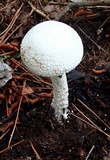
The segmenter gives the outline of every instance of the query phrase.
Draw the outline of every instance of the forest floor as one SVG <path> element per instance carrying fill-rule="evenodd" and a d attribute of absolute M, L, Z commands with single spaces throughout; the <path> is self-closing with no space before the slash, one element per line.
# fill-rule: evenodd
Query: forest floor
<path fill-rule="evenodd" d="M 76 5 L 75 7 L 67 0 L 52 1 L 44 0 L 46 1 L 38 0 L 25 1 L 19 0 L 5 0 L 7 1 L 0 0 L 0 54 L 6 64 L 8 64 L 12 69 L 12 79 L 8 81 L 5 85 L 0 88 L 0 160 L 110 160 L 110 5 Z M 24 66 L 20 57 L 20 44 L 22 39 L 29 29 L 42 21 L 53 20 L 53 19 L 67 24 L 74 28 L 79 33 L 84 45 L 84 56 L 82 61 L 78 67 L 67 75 L 68 79 L 69 93 L 69 105 L 70 113 L 68 119 L 61 124 L 58 123 L 54 115 L 54 111 L 51 106 L 52 94 L 52 87 L 49 79 L 36 76 L 29 72 Z"/>

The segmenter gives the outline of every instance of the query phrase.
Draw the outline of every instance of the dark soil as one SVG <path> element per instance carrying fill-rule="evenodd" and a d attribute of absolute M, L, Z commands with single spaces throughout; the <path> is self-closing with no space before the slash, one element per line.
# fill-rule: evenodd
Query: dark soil
<path fill-rule="evenodd" d="M 90 9 L 93 14 L 91 16 L 87 15 L 82 15 L 76 18 L 73 15 L 80 9 L 76 7 L 64 14 L 59 21 L 62 21 L 75 28 L 81 37 L 84 45 L 84 56 L 82 62 L 76 69 L 78 71 L 73 71 L 67 75 L 68 79 L 69 93 L 69 104 L 70 113 L 67 121 L 62 120 L 62 124 L 59 124 L 55 118 L 54 111 L 51 107 L 51 103 L 52 97 L 48 98 L 44 97 L 37 102 L 31 103 L 24 101 L 25 95 L 21 104 L 19 116 L 15 130 L 11 141 L 10 148 L 7 148 L 13 130 L 13 126 L 9 128 L 9 130 L 0 141 L 0 160 L 51 160 L 110 160 L 109 154 L 110 148 L 110 82 L 110 7 L 101 7 L 97 8 L 96 6 L 88 8 L 84 7 L 85 11 Z M 0 94 L 4 94 L 5 98 L 0 100 L 0 119 L 1 123 L 7 119 L 7 105 L 10 109 L 14 103 L 20 100 L 23 83 L 26 78 L 26 86 L 30 87 L 35 91 L 31 94 L 26 96 L 31 99 L 39 98 L 39 94 L 44 92 L 49 94 L 52 89 L 48 84 L 42 82 L 50 82 L 47 78 L 42 81 L 37 76 L 37 79 L 31 75 L 25 70 L 14 62 L 13 58 L 22 65 L 19 55 L 19 50 L 16 51 L 5 60 L 13 69 L 13 79 L 0 89 Z M 9 37 L 5 43 L 9 43 L 12 41 L 20 43 L 22 38 L 29 29 L 37 23 L 48 20 L 34 11 L 31 16 L 27 18 L 25 23 Z M 3 2 L 5 1 L 0 2 L 2 8 L 1 13 L 3 18 L 2 24 L 0 24 L 0 32 L 3 32 L 9 24 L 12 17 L 20 6 L 23 1 L 14 1 L 14 5 L 9 1 Z M 21 13 L 14 25 L 9 32 L 9 34 L 23 21 L 25 16 L 30 13 L 30 5 L 25 1 Z M 4 124 L 0 124 L 1 135 L 3 134 L 2 127 L 9 122 L 16 119 L 16 114 L 19 103 L 17 103 L 17 108 L 13 110 L 11 117 Z M 41 2 L 43 7 L 49 5 L 49 1 L 40 1 L 39 2 L 33 1 L 31 2 L 40 10 L 41 5 L 39 3 Z M 56 11 L 57 14 L 59 8 L 59 13 L 63 10 L 65 6 L 60 6 Z M 10 51 L 11 50 L 1 49 L 1 55 Z M 36 156 L 31 144 L 33 145 L 39 156 Z M 3 7 L 9 2 L 9 13 L 8 9 Z M 97 29 L 103 29 L 100 34 L 97 34 Z M 52 14 L 52 19 L 56 15 Z M 90 152 L 89 159 L 87 157 Z M 18 75 L 20 78 L 16 79 Z M 17 143 L 21 141 L 18 145 Z"/>

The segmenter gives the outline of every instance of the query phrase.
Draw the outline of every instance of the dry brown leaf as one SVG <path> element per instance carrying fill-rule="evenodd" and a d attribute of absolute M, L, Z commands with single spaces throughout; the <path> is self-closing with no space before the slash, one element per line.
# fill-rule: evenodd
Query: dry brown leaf
<path fill-rule="evenodd" d="M 101 74 L 107 72 L 107 69 L 95 70 L 97 69 L 92 69 L 92 72 L 95 74 Z"/>
<path fill-rule="evenodd" d="M 104 160 L 110 160 L 110 157 L 106 156 L 105 158 L 104 156 Z"/>
<path fill-rule="evenodd" d="M 32 94 L 34 92 L 32 88 L 28 86 L 29 87 L 24 87 L 22 91 L 22 95 L 24 96 L 30 94 Z"/>
<path fill-rule="evenodd" d="M 5 96 L 4 95 L 0 93 L 0 99 L 5 99 Z"/>
<path fill-rule="evenodd" d="M 94 14 L 90 11 L 84 10 L 85 9 L 81 9 L 79 10 L 75 13 L 73 17 L 77 17 L 85 15 L 89 15 Z"/>

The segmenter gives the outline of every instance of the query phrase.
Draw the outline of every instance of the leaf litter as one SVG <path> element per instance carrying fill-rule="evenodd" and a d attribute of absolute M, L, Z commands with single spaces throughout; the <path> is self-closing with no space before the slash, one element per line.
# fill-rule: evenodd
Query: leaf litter
<path fill-rule="evenodd" d="M 96 1 L 97 5 L 92 5 L 94 1 L 91 1 L 91 5 L 78 5 L 74 8 L 72 2 L 67 0 L 53 1 L 41 1 L 43 0 L 35 1 L 8 0 L 6 1 L 0 1 L 0 54 L 6 64 L 12 68 L 12 78 L 5 85 L 0 88 L 0 154 L 1 160 L 23 160 L 32 160 L 36 159 L 43 160 L 85 160 L 96 160 L 98 159 L 103 160 L 110 159 L 109 155 L 110 143 L 110 100 L 110 58 L 109 54 L 110 50 L 110 5 L 105 4 L 101 5 Z M 19 49 L 22 38 L 31 27 L 43 21 L 49 20 L 51 19 L 61 21 L 73 27 L 79 34 L 83 40 L 84 48 L 84 56 L 81 64 L 77 68 L 67 75 L 68 76 L 69 92 L 69 107 L 71 112 L 67 121 L 63 121 L 63 125 L 58 124 L 54 116 L 54 111 L 51 107 L 52 91 L 52 86 L 49 79 L 36 76 L 29 72 L 22 63 Z"/>

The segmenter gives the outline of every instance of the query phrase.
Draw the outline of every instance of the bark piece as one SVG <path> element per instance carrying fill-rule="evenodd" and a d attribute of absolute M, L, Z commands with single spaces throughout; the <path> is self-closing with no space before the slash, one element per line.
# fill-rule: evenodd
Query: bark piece
<path fill-rule="evenodd" d="M 11 69 L 12 71 L 11 67 L 4 63 L 2 57 L 0 57 L 0 87 L 4 86 L 11 78 L 12 80 L 12 74 Z"/>

